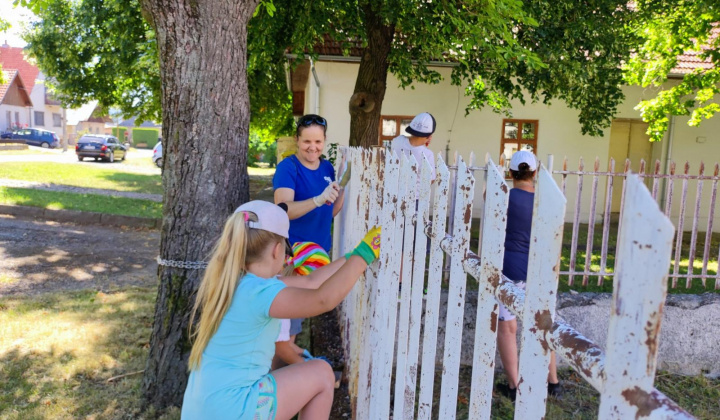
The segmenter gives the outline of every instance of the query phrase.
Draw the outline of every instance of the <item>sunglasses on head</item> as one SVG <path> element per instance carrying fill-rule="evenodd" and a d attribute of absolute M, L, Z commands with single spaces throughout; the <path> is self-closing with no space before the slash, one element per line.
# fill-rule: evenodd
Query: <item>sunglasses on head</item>
<path fill-rule="evenodd" d="M 327 121 L 322 117 L 315 115 L 310 115 L 302 117 L 298 120 L 297 127 L 302 127 L 300 126 L 306 127 L 314 124 L 322 126 L 327 126 Z"/>

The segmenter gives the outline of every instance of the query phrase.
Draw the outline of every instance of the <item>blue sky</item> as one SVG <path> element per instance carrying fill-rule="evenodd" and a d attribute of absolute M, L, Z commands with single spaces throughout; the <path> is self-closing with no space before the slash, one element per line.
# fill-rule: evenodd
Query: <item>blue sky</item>
<path fill-rule="evenodd" d="M 0 32 L 0 44 L 4 44 L 6 41 L 10 46 L 17 47 L 24 47 L 26 44 L 20 36 L 21 33 L 28 23 L 38 18 L 31 12 L 25 8 L 13 6 L 13 0 L 0 0 L 0 10 L 2 10 L 2 18 L 10 22 L 12 26 L 8 31 Z"/>

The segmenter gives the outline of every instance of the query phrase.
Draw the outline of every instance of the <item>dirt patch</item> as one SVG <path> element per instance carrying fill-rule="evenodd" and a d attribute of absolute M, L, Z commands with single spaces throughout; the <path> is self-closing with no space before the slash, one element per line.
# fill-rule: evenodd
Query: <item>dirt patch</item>
<path fill-rule="evenodd" d="M 107 291 L 126 286 L 155 286 L 157 282 L 155 259 L 159 249 L 160 235 L 158 231 L 150 230 L 77 225 L 38 220 L 20 217 L 0 216 L 0 296 L 27 295 L 69 290 L 92 289 Z"/>

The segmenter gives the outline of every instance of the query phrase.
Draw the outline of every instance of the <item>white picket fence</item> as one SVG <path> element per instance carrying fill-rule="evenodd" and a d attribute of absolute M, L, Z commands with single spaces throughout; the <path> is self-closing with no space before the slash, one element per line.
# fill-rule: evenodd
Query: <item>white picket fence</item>
<path fill-rule="evenodd" d="M 346 193 L 344 209 L 335 220 L 334 255 L 341 255 L 355 245 L 370 226 L 382 225 L 382 248 L 379 260 L 373 264 L 342 305 L 341 321 L 354 419 L 431 419 L 434 404 L 439 404 L 437 418 L 451 420 L 456 418 L 467 273 L 479 282 L 469 413 L 469 419 L 490 419 L 495 357 L 498 299 L 521 319 L 520 382 L 515 409 L 515 419 L 542 419 L 545 415 L 547 368 L 551 350 L 568 362 L 584 379 L 602 394 L 598 418 L 688 419 L 693 417 L 653 387 L 660 329 L 674 229 L 637 176 L 628 176 L 618 249 L 612 313 L 605 351 L 555 317 L 559 264 L 566 200 L 549 173 L 542 166 L 537 183 L 526 292 L 501 275 L 509 188 L 497 166 L 487 157 L 484 169 L 486 186 L 478 255 L 469 250 L 475 180 L 461 157 L 456 164 L 456 188 L 451 192 L 450 171 L 439 155 L 436 164 L 437 179 L 432 182 L 428 165 L 381 149 L 367 150 L 349 148 L 341 151 L 352 164 L 352 175 Z M 448 296 L 439 395 L 433 396 L 444 258 L 450 257 Z M 447 214 L 452 214 L 452 231 L 446 234 Z M 398 303 L 399 278 L 404 283 Z"/>

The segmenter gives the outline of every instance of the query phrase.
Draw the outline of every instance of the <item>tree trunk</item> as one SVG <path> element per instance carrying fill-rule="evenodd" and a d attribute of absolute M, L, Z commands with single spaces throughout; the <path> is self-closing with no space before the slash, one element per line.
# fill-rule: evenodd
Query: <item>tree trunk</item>
<path fill-rule="evenodd" d="M 362 55 L 353 96 L 350 98 L 349 108 L 351 116 L 350 135 L 350 146 L 370 147 L 378 144 L 381 109 L 386 89 L 387 74 L 389 65 L 387 60 L 391 47 L 395 31 L 395 24 L 387 25 L 372 7 L 381 7 L 375 2 L 367 2 L 362 10 L 365 16 L 368 44 Z"/>
<path fill-rule="evenodd" d="M 205 2 L 174 0 L 142 0 L 143 13 L 156 29 L 162 86 L 164 172 L 163 177 L 164 194 L 160 257 L 167 260 L 184 261 L 206 261 L 225 220 L 238 205 L 249 200 L 249 179 L 246 170 L 250 113 L 246 71 L 247 37 L 246 26 L 260 0 L 236 2 Z M 187 379 L 187 361 L 191 346 L 188 335 L 189 314 L 203 270 L 159 266 L 159 286 L 149 355 L 143 382 L 145 404 L 161 409 L 171 406 L 181 406 Z"/>

